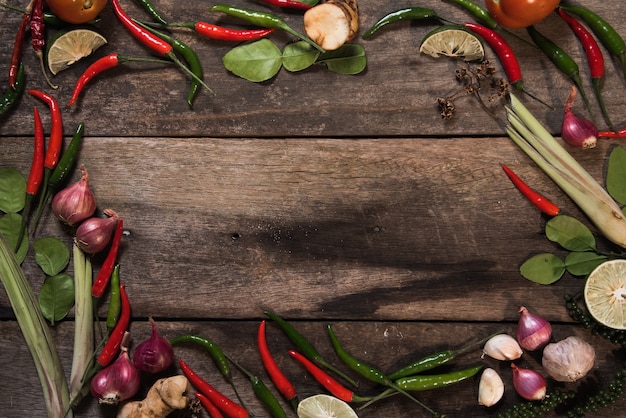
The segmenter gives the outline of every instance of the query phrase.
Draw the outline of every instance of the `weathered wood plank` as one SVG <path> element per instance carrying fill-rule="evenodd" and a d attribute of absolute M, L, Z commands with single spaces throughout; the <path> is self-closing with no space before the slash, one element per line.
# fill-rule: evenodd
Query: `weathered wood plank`
<path fill-rule="evenodd" d="M 361 359 L 385 371 L 391 371 L 426 355 L 470 343 L 501 329 L 514 332 L 514 324 L 482 324 L 427 322 L 349 322 L 331 321 L 334 330 L 346 349 Z M 0 338 L 0 348 L 3 354 L 0 360 L 0 376 L 8 385 L 0 399 L 0 406 L 4 417 L 45 416 L 40 387 L 34 378 L 35 370 L 15 323 L 5 323 Z M 482 358 L 480 348 L 455 359 L 449 367 L 442 368 L 442 372 L 457 370 L 479 364 L 497 369 L 505 382 L 506 390 L 502 403 L 488 410 L 477 405 L 478 377 L 448 388 L 414 394 L 429 407 L 450 417 L 474 417 L 495 416 L 520 400 L 513 390 L 509 363 Z M 163 335 L 169 338 L 185 333 L 196 333 L 210 338 L 224 350 L 265 381 L 274 393 L 276 393 L 261 364 L 255 345 L 257 321 L 168 322 L 163 320 L 158 324 Z M 322 388 L 287 354 L 287 350 L 294 348 L 277 327 L 270 322 L 267 331 L 269 345 L 281 368 L 296 387 L 301 398 L 322 392 Z M 560 339 L 570 335 L 578 335 L 592 342 L 597 351 L 597 363 L 589 377 L 601 387 L 612 380 L 616 369 L 622 368 L 623 360 L 614 358 L 614 346 L 597 337 L 592 337 L 579 327 L 564 326 L 555 324 L 555 338 Z M 225 394 L 234 398 L 232 390 L 219 374 L 207 353 L 192 347 L 182 346 L 175 349 L 176 356 L 182 358 L 202 376 Z M 409 400 L 397 396 L 390 400 L 384 401 L 358 412 L 360 417 L 429 417 L 427 413 Z M 298 330 L 312 342 L 323 356 L 352 376 L 358 378 L 337 359 L 325 333 L 325 322 L 293 322 Z M 268 416 L 253 394 L 245 377 L 233 370 L 235 384 L 245 403 L 259 417 Z M 81 416 L 114 417 L 114 409 L 101 406 L 91 396 L 82 403 L 78 411 Z M 70 358 L 72 334 L 72 322 L 66 322 L 57 326 L 55 338 L 60 341 L 61 353 L 65 360 Z M 148 336 L 149 326 L 144 320 L 132 323 L 135 345 Z M 378 393 L 376 387 L 360 378 L 360 389 L 356 392 L 365 397 Z M 623 400 L 596 416 L 619 416 Z M 526 367 L 537 367 L 537 360 L 527 353 L 517 364 Z M 64 361 L 64 366 L 68 371 L 72 362 Z M 152 380 L 144 376 L 147 383 Z M 284 409 L 289 407 L 283 402 Z"/>
<path fill-rule="evenodd" d="M 530 254 L 559 250 L 543 235 L 544 217 L 513 188 L 498 164 L 507 163 L 534 186 L 563 206 L 565 212 L 584 219 L 570 200 L 506 138 L 462 138 L 436 141 L 427 139 L 375 140 L 300 139 L 273 141 L 225 139 L 119 138 L 87 138 L 80 159 L 87 166 L 100 210 L 111 207 L 123 215 L 129 235 L 124 239 L 121 257 L 122 273 L 134 300 L 135 315 L 146 316 L 151 314 L 175 318 L 255 318 L 267 306 L 296 316 L 362 319 L 478 320 L 497 321 L 516 317 L 515 306 L 531 302 L 553 319 L 568 320 L 562 305 L 563 292 L 577 293 L 582 282 L 568 277 L 552 287 L 534 285 L 519 276 L 518 267 Z M 20 138 L 3 138 L 8 154 L 0 159 L 0 166 L 16 164 L 26 172 L 29 163 L 31 142 Z M 575 152 L 576 157 L 601 181 L 605 158 L 612 142 L 606 141 L 593 150 Z M 63 235 L 56 220 L 47 216 L 41 234 Z M 476 310 L 476 301 L 490 300 L 490 310 Z"/>
<path fill-rule="evenodd" d="M 68 134 L 79 121 L 87 122 L 89 136 L 224 136 L 228 137 L 361 136 L 436 136 L 501 135 L 502 126 L 480 110 L 477 100 L 457 98 L 458 114 L 452 121 L 441 121 L 435 99 L 461 90 L 453 75 L 461 62 L 444 59 L 434 59 L 419 54 L 418 49 L 422 38 L 436 23 L 402 23 L 385 29 L 371 40 L 357 40 L 367 48 L 368 64 L 366 72 L 357 76 L 341 76 L 316 67 L 294 75 L 283 70 L 273 80 L 257 85 L 227 73 L 220 60 L 233 44 L 200 39 L 180 28 L 174 32 L 199 52 L 209 85 L 215 89 L 216 96 L 201 92 L 193 110 L 189 110 L 185 102 L 188 80 L 176 67 L 130 63 L 101 75 L 89 85 L 77 105 L 65 114 Z M 505 35 L 520 58 L 526 87 L 555 106 L 554 111 L 529 100 L 529 104 L 554 132 L 559 132 L 562 106 L 569 92 L 570 82 L 536 49 L 514 37 Z M 131 56 L 150 56 L 149 52 L 135 42 L 107 8 L 98 27 L 110 42 L 91 58 L 82 60 L 69 69 L 58 74 L 53 80 L 61 87 L 53 94 L 63 103 L 68 101 L 77 77 L 94 58 L 113 52 Z M 569 52 L 579 64 L 584 82 L 591 96 L 587 66 L 582 49 L 565 24 L 555 15 L 538 26 L 542 31 Z M 173 21 L 192 21 L 200 18 L 233 26 L 239 22 L 209 12 L 205 2 L 186 2 L 184 6 L 173 0 L 158 2 L 159 10 Z M 604 94 L 615 123 L 625 125 L 626 104 L 622 101 L 624 81 L 613 61 L 608 60 Z M 0 125 L 1 135 L 20 135 L 32 129 L 31 107 L 36 101 L 28 96 L 20 108 Z M 366 28 L 387 13 L 402 5 L 390 5 L 383 1 L 361 1 L 360 6 L 362 27 Z M 0 62 L 8 62 L 14 30 L 18 25 L 19 14 L 1 9 L 4 23 L 0 36 L 8 47 L 0 49 Z M 623 1 L 595 2 L 589 6 L 608 19 L 622 35 L 626 37 L 626 29 L 613 17 L 625 13 Z M 467 13 L 453 5 L 434 0 L 423 0 L 419 6 L 431 7 L 447 18 L 460 22 L 471 19 Z M 34 55 L 27 49 L 24 54 L 31 88 L 49 89 L 42 79 Z M 123 2 L 124 8 L 133 16 L 148 19 L 134 2 Z M 298 30 L 303 26 L 299 14 L 284 14 L 286 20 Z M 493 51 L 486 46 L 487 58 L 497 66 L 500 76 L 504 77 Z M 290 40 L 283 32 L 271 36 L 282 47 Z M 232 4 L 262 9 L 262 5 L 240 0 L 232 0 Z M 576 110 L 586 113 L 580 100 L 576 102 Z M 524 31 L 516 31 L 522 38 L 528 38 Z"/>

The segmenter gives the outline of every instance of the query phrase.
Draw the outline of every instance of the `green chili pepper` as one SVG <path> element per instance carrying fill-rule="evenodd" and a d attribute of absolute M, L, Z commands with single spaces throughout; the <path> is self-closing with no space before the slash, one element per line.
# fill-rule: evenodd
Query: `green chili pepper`
<path fill-rule="evenodd" d="M 210 11 L 214 11 L 221 12 L 226 14 L 246 21 L 250 23 L 261 27 L 279 29 L 283 30 L 301 39 L 320 51 L 325 52 L 320 46 L 305 35 L 299 33 L 289 26 L 284 19 L 270 13 L 222 4 L 216 4 L 210 8 Z"/>
<path fill-rule="evenodd" d="M 157 22 L 161 24 L 166 25 L 168 24 L 167 20 L 159 13 L 150 0 L 137 0 L 140 4 Z"/>
<path fill-rule="evenodd" d="M 0 98 L 0 117 L 5 116 L 16 104 L 18 100 L 23 94 L 25 90 L 26 79 L 24 67 L 23 63 L 20 63 L 17 75 L 14 89 L 9 87 Z"/>
<path fill-rule="evenodd" d="M 400 369 L 393 373 L 387 376 L 392 380 L 396 380 L 403 377 L 415 375 L 427 370 L 429 370 L 447 363 L 462 354 L 484 343 L 492 337 L 503 332 L 500 331 L 489 336 L 483 339 L 456 350 L 446 350 L 426 356 Z"/>
<path fill-rule="evenodd" d="M 243 404 L 243 402 L 239 394 L 233 381 L 228 359 L 220 347 L 210 339 L 194 335 L 181 335 L 169 341 L 173 346 L 179 344 L 190 343 L 198 345 L 204 348 L 209 354 L 213 360 L 221 374 L 233 389 L 239 401 Z"/>
<path fill-rule="evenodd" d="M 483 367 L 481 364 L 467 369 L 443 374 L 431 375 L 418 375 L 405 377 L 395 380 L 395 384 L 404 390 L 411 391 L 424 391 L 449 386 L 460 382 L 476 375 Z"/>
<path fill-rule="evenodd" d="M 300 351 L 303 355 L 313 362 L 320 366 L 328 369 L 335 373 L 355 387 L 358 387 L 358 382 L 348 376 L 323 358 L 311 343 L 307 340 L 289 323 L 275 313 L 270 311 L 265 311 L 264 313 L 277 324 L 291 341 Z"/>
<path fill-rule="evenodd" d="M 65 180 L 76 162 L 83 138 L 84 132 L 84 122 L 80 122 L 77 127 L 73 136 L 67 148 L 62 155 L 54 170 L 52 172 L 48 180 L 48 186 L 51 192 Z"/>
<path fill-rule="evenodd" d="M 115 326 L 118 320 L 121 309 L 121 304 L 120 283 L 119 272 L 120 266 L 118 263 L 114 268 L 111 276 L 110 287 L 110 296 L 107 315 L 106 324 L 107 329 L 110 333 Z"/>
<path fill-rule="evenodd" d="M 380 370 L 354 357 L 344 349 L 334 333 L 330 324 L 326 327 L 334 349 L 339 358 L 350 368 L 362 376 L 375 383 L 381 384 L 402 394 L 421 406 L 435 416 L 440 416 L 436 412 L 431 409 L 400 387 Z"/>
<path fill-rule="evenodd" d="M 499 25 L 496 20 L 492 17 L 486 9 L 473 2 L 470 0 L 442 0 L 448 2 L 453 3 L 463 8 L 476 18 L 480 22 L 485 26 L 493 30 L 499 27 Z"/>
<path fill-rule="evenodd" d="M 276 398 L 266 385 L 258 378 L 229 356 L 226 357 L 241 371 L 249 378 L 253 390 L 256 395 L 266 407 L 273 418 L 288 418 L 284 410 Z"/>
<path fill-rule="evenodd" d="M 588 9 L 582 6 L 566 5 L 560 5 L 559 7 L 569 13 L 575 14 L 585 22 L 607 49 L 609 52 L 618 58 L 623 68 L 624 73 L 626 76 L 626 43 L 616 30 L 605 20 L 595 13 Z"/>
<path fill-rule="evenodd" d="M 191 71 L 196 75 L 196 78 L 192 78 L 188 95 L 187 102 L 191 109 L 193 106 L 193 102 L 201 86 L 200 80 L 202 80 L 204 76 L 203 68 L 199 57 L 193 48 L 178 39 L 168 35 L 138 21 L 135 22 L 153 33 L 169 42 L 172 46 L 175 52 L 181 55 Z"/>
<path fill-rule="evenodd" d="M 436 12 L 432 9 L 420 7 L 407 7 L 392 12 L 388 14 L 375 23 L 375 24 L 362 35 L 363 40 L 370 37 L 382 27 L 391 23 L 404 20 L 417 20 L 440 19 Z"/>
<path fill-rule="evenodd" d="M 527 31 L 533 41 L 561 72 L 570 78 L 574 83 L 580 92 L 586 106 L 592 115 L 593 111 L 583 87 L 578 65 L 576 63 L 565 51 L 548 38 L 542 34 L 533 26 L 528 26 Z"/>

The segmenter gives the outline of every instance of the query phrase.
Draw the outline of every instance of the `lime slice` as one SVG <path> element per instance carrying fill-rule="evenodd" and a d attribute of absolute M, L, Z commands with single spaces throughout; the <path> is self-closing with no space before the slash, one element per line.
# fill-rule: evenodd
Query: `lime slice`
<path fill-rule="evenodd" d="M 298 405 L 297 412 L 298 418 L 358 418 L 356 412 L 345 402 L 332 396 L 324 394 L 319 394 L 303 399 Z"/>
<path fill-rule="evenodd" d="M 586 281 L 584 289 L 584 298 L 589 312 L 592 317 L 605 326 L 622 330 L 626 329 L 626 260 L 620 259 L 604 262 L 594 269 L 589 275 Z"/>
<path fill-rule="evenodd" d="M 464 57 L 465 61 L 483 60 L 485 55 L 483 45 L 480 39 L 475 35 L 461 26 L 453 25 L 444 25 L 433 30 L 426 35 L 422 41 L 419 51 L 436 58 L 442 55 L 452 57 Z"/>
<path fill-rule="evenodd" d="M 51 73 L 55 74 L 67 68 L 80 59 L 89 55 L 98 48 L 107 43 L 107 40 L 100 34 L 93 29 L 75 29 L 59 32 L 51 41 L 47 49 L 47 55 L 48 67 Z"/>

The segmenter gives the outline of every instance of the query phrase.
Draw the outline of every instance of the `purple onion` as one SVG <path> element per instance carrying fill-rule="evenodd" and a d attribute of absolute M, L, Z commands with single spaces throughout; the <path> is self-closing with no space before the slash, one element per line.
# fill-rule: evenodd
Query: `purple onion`
<path fill-rule="evenodd" d="M 138 345 L 135 349 L 133 355 L 133 360 L 137 369 L 150 373 L 159 373 L 171 366 L 174 359 L 173 349 L 169 341 L 165 338 L 161 337 L 158 332 L 156 323 L 151 316 L 149 320 L 152 326 L 152 334 L 149 338 Z"/>
<path fill-rule="evenodd" d="M 141 381 L 139 372 L 128 356 L 128 352 L 126 347 L 122 347 L 122 350 L 115 362 L 98 372 L 91 380 L 90 389 L 93 396 L 99 399 L 99 403 L 115 405 L 134 396 L 139 390 Z"/>

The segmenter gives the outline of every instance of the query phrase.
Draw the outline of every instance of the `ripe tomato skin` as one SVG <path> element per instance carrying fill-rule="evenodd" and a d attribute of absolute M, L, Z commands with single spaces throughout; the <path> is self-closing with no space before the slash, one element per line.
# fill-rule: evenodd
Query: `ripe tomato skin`
<path fill-rule="evenodd" d="M 53 14 L 55 15 L 65 22 L 73 24 L 83 24 L 95 19 L 107 4 L 107 0 L 46 0 L 46 2 Z"/>
<path fill-rule="evenodd" d="M 542 20 L 554 11 L 560 2 L 560 0 L 485 0 L 486 6 L 490 14 L 502 27 L 511 28 L 524 28 L 532 25 Z"/>

